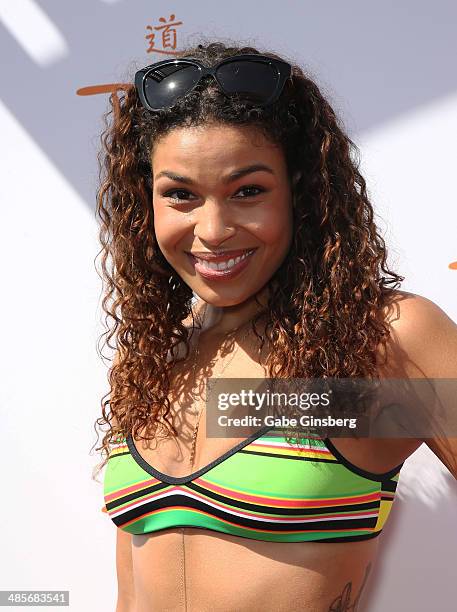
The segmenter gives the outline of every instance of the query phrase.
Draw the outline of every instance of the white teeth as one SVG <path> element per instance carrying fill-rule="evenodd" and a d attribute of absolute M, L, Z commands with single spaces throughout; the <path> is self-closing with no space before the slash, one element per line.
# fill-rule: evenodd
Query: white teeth
<path fill-rule="evenodd" d="M 235 258 L 232 258 L 225 262 L 218 262 L 218 263 L 196 258 L 198 263 L 204 267 L 214 270 L 227 270 L 231 268 L 244 259 L 254 251 L 250 250 L 242 255 Z"/>

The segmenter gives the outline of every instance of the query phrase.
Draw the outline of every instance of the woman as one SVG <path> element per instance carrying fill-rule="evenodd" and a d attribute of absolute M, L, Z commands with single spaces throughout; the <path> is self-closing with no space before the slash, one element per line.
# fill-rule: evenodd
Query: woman
<path fill-rule="evenodd" d="M 108 461 L 105 477 L 106 510 L 117 527 L 118 612 L 160 610 L 230 611 L 279 610 L 324 612 L 363 609 L 362 595 L 376 556 L 378 537 L 390 511 L 402 463 L 422 444 L 422 438 L 310 438 L 300 451 L 274 430 L 268 438 L 263 428 L 248 437 L 211 438 L 206 431 L 205 382 L 206 378 L 357 378 L 455 377 L 457 373 L 457 326 L 431 300 L 396 289 L 403 278 L 387 268 L 385 245 L 376 228 L 364 181 L 353 158 L 355 148 L 316 85 L 297 66 L 288 64 L 276 54 L 216 43 L 185 50 L 174 58 L 136 72 L 135 87 L 126 87 L 121 102 L 113 96 L 114 120 L 103 135 L 105 173 L 98 195 L 104 275 L 108 282 L 103 307 L 115 322 L 107 341 L 117 334 L 117 356 L 110 372 L 111 391 L 97 422 L 110 424 L 101 444 Z M 457 476 L 453 462 L 457 447 L 429 438 L 424 441 Z"/>

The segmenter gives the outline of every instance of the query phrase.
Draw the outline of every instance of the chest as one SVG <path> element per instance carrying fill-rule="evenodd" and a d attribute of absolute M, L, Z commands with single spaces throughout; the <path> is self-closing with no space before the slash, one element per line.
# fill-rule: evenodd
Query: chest
<path fill-rule="evenodd" d="M 235 348 L 229 356 L 219 353 L 217 343 L 206 342 L 204 354 L 195 362 L 190 365 L 186 362 L 178 365 L 172 370 L 170 404 L 172 421 L 179 434 L 175 439 L 166 435 L 165 431 L 159 432 L 155 440 L 147 442 L 137 441 L 137 448 L 140 455 L 150 464 L 156 467 L 162 473 L 177 477 L 183 477 L 212 463 L 235 447 L 245 439 L 241 437 L 212 437 L 207 435 L 206 422 L 206 391 L 205 381 L 209 378 L 253 378 L 253 387 L 267 375 L 265 363 L 265 355 L 258 351 L 255 344 L 251 341 Z M 398 439 L 352 438 L 332 437 L 331 442 L 336 450 L 353 466 L 376 474 L 384 474 L 400 464 L 420 446 L 420 442 L 413 439 Z M 194 449 L 193 463 L 189 461 L 193 445 Z"/>

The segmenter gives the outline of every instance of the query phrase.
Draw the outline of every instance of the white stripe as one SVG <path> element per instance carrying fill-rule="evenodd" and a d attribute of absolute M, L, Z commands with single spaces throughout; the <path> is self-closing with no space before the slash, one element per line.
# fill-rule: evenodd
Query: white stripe
<path fill-rule="evenodd" d="M 331 517 L 331 516 L 306 519 L 293 519 L 285 521 L 283 520 L 272 518 L 260 518 L 257 516 L 252 516 L 242 512 L 229 510 L 222 508 L 223 511 L 231 515 L 245 518 L 249 518 L 256 521 L 261 521 L 267 523 L 274 523 L 289 524 L 300 523 L 305 521 L 310 523 L 331 520 L 353 520 L 377 517 L 379 513 L 368 513 L 352 517 Z M 149 499 L 150 500 L 142 500 L 126 508 L 121 509 L 115 512 L 110 512 L 110 517 L 114 518 L 118 517 L 135 508 L 135 509 L 151 502 L 153 500 Z M 174 489 L 158 495 L 153 499 L 162 499 L 175 494 L 178 491 L 180 495 L 200 501 L 200 498 L 191 493 L 177 489 Z M 221 509 L 220 507 L 213 503 L 204 501 L 204 504 L 210 507 Z"/>
<path fill-rule="evenodd" d="M 283 448 L 293 450 L 298 450 L 302 449 L 311 450 L 317 450 L 321 452 L 329 452 L 325 446 L 317 446 L 306 444 L 299 444 L 301 445 L 295 444 L 291 445 L 286 443 L 274 441 L 270 441 L 265 440 L 265 441 L 259 439 L 250 444 L 262 446 L 274 446 L 279 448 Z"/>

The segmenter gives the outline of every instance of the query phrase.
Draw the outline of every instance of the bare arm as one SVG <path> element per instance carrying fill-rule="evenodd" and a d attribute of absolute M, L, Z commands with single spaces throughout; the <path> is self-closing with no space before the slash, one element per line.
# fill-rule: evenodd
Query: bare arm
<path fill-rule="evenodd" d="M 134 612 L 135 608 L 135 593 L 132 560 L 132 535 L 119 528 L 117 529 L 116 550 L 116 566 L 118 586 L 118 597 L 117 601 L 116 612 Z"/>
<path fill-rule="evenodd" d="M 116 544 L 116 567 L 118 587 L 118 598 L 115 612 L 134 612 L 135 608 L 135 593 L 133 573 L 132 554 L 132 535 L 117 527 Z M 113 366 L 117 364 L 119 360 L 119 355 L 116 351 L 113 362 Z M 112 423 L 116 425 L 116 418 L 114 417 Z"/>

